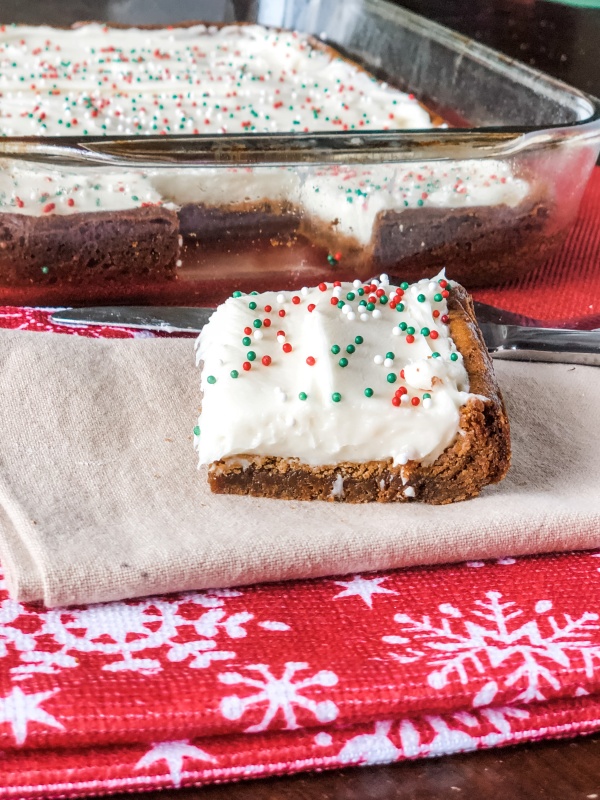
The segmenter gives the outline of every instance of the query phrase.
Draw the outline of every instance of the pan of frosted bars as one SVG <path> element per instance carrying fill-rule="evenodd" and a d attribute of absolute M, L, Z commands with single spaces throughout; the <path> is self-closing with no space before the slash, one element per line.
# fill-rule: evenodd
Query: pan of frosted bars
<path fill-rule="evenodd" d="M 279 16 L 266 3 L 255 3 L 252 17 L 225 24 L 189 23 L 147 28 L 140 17 L 117 24 L 97 22 L 60 27 L 5 24 L 0 26 L 0 302 L 9 304 L 168 303 L 203 304 L 222 301 L 233 288 L 243 291 L 310 285 L 323 280 L 366 279 L 382 271 L 414 281 L 441 268 L 469 288 L 519 277 L 548 258 L 566 237 L 599 149 L 600 119 L 596 100 L 406 11 L 377 0 L 356 6 L 324 1 L 317 4 L 282 2 Z"/>

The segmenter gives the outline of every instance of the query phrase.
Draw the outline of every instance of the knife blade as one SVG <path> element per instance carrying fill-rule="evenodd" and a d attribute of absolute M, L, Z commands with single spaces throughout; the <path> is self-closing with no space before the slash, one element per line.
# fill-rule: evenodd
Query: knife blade
<path fill-rule="evenodd" d="M 600 331 L 589 331 L 530 327 L 519 325 L 498 324 L 481 320 L 480 327 L 488 350 L 494 358 L 510 360 L 553 362 L 600 366 Z M 55 323 L 68 326 L 87 325 L 97 325 L 161 331 L 171 333 L 199 333 L 215 309 L 196 307 L 157 307 L 105 306 L 62 310 L 53 314 L 50 319 Z"/>

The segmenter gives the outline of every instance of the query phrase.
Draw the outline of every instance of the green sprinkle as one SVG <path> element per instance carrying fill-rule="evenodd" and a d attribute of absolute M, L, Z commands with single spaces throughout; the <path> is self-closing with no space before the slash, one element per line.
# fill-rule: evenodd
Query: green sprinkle
<path fill-rule="evenodd" d="M 440 293 L 436 293 L 434 296 L 434 301 L 438 302 L 442 301 L 443 298 L 441 294 Z"/>
<path fill-rule="evenodd" d="M 214 376 L 210 375 L 207 378 L 207 382 L 211 385 L 216 383 L 216 379 Z"/>
<path fill-rule="evenodd" d="M 387 382 L 391 384 L 395 383 L 397 379 L 397 377 L 395 373 L 389 373 L 387 376 Z"/>
<path fill-rule="evenodd" d="M 348 292 L 346 296 L 347 301 L 351 301 L 355 299 L 355 293 L 353 292 Z"/>
<path fill-rule="evenodd" d="M 368 311 L 373 311 L 375 308 L 375 304 L 370 302 L 366 305 Z"/>
<path fill-rule="evenodd" d="M 248 351 L 246 355 L 247 355 L 248 362 L 249 361 L 254 361 L 256 358 L 256 353 L 253 351 Z"/>
<path fill-rule="evenodd" d="M 360 306 L 358 307 L 366 307 L 367 304 L 365 300 L 364 299 L 360 301 L 358 305 Z"/>
<path fill-rule="evenodd" d="M 237 379 L 239 376 L 239 374 L 237 370 L 231 370 L 230 375 L 232 379 Z"/>
<path fill-rule="evenodd" d="M 49 272 L 49 267 L 47 266 L 42 266 L 41 268 L 41 272 L 44 274 L 48 274 Z"/>
<path fill-rule="evenodd" d="M 342 398 L 341 394 L 338 392 L 334 392 L 332 395 L 332 401 L 336 403 L 340 402 Z"/>
<path fill-rule="evenodd" d="M 457 353 L 453 353 L 450 355 L 450 359 L 453 361 L 457 361 L 458 359 L 458 355 Z"/>
<path fill-rule="evenodd" d="M 357 289 L 357 294 L 362 297 L 365 293 L 364 289 L 361 287 Z"/>
<path fill-rule="evenodd" d="M 426 327 L 422 327 L 424 328 L 421 328 L 420 333 L 424 336 L 429 336 L 430 334 L 430 329 Z"/>
<path fill-rule="evenodd" d="M 199 436 L 200 434 L 200 430 L 199 426 L 195 426 L 193 430 L 193 434 L 196 436 Z"/>
<path fill-rule="evenodd" d="M 405 331 L 407 330 L 407 323 L 405 322 L 401 322 L 399 325 L 400 330 Z"/>
<path fill-rule="evenodd" d="M 358 345 L 362 344 L 364 340 L 362 336 L 358 335 L 355 338 L 355 343 Z"/>
<path fill-rule="evenodd" d="M 253 326 L 258 329 L 258 328 L 262 327 L 262 323 L 260 319 L 255 319 L 253 322 Z"/>
<path fill-rule="evenodd" d="M 419 294 L 417 297 L 418 302 L 422 303 L 426 301 L 426 296 L 422 294 Z"/>
<path fill-rule="evenodd" d="M 245 336 L 242 340 L 242 344 L 247 347 L 251 345 L 251 338 L 247 336 Z"/>
<path fill-rule="evenodd" d="M 330 254 L 327 256 L 327 260 L 330 265 L 334 265 L 338 263 L 338 262 L 333 255 Z"/>
<path fill-rule="evenodd" d="M 372 388 L 368 387 L 364 389 L 364 392 L 365 396 L 369 398 L 373 396 L 374 392 Z"/>
<path fill-rule="evenodd" d="M 307 400 L 308 395 L 304 392 L 300 392 L 299 394 L 299 398 L 302 402 L 303 401 Z"/>
<path fill-rule="evenodd" d="M 346 346 L 346 352 L 350 354 L 353 354 L 355 351 L 355 346 L 351 344 L 350 344 Z"/>
<path fill-rule="evenodd" d="M 401 312 L 405 311 L 405 307 L 403 303 L 398 303 L 396 306 L 396 311 Z"/>
<path fill-rule="evenodd" d="M 343 300 L 339 300 L 339 301 L 337 304 L 337 308 L 340 309 L 345 305 L 345 302 Z"/>
<path fill-rule="evenodd" d="M 400 288 L 404 290 L 408 289 L 409 288 L 409 284 L 407 282 L 403 282 L 400 284 Z"/>
<path fill-rule="evenodd" d="M 347 358 L 343 357 L 339 359 L 339 366 L 343 368 L 347 366 L 348 364 L 349 363 Z"/>
<path fill-rule="evenodd" d="M 395 354 L 391 351 L 386 353 L 385 358 L 393 360 L 395 358 Z"/>
<path fill-rule="evenodd" d="M 249 304 L 249 309 L 251 310 L 255 310 L 257 306 L 256 302 L 252 301 Z"/>
<path fill-rule="evenodd" d="M 431 398 L 431 394 L 429 393 L 424 393 L 423 395 L 423 399 L 427 399 Z"/>
<path fill-rule="evenodd" d="M 379 299 L 380 304 L 384 304 L 384 305 L 388 303 L 388 298 L 386 295 L 382 295 Z"/>
<path fill-rule="evenodd" d="M 415 331 L 414 327 L 410 326 L 406 329 L 408 335 L 414 335 Z"/>
<path fill-rule="evenodd" d="M 340 351 L 341 348 L 336 344 L 334 344 L 331 348 L 331 352 L 335 355 L 337 355 Z"/>
<path fill-rule="evenodd" d="M 439 352 L 432 352 L 432 354 L 431 354 L 433 358 L 439 358 L 440 356 Z"/>

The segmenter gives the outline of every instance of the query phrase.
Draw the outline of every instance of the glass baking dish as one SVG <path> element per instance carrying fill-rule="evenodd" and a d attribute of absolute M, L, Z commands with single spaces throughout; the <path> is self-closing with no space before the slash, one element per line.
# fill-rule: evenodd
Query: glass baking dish
<path fill-rule="evenodd" d="M 450 276 L 473 288 L 520 277 L 553 254 L 569 230 L 600 147 L 600 105 L 597 100 L 449 30 L 382 0 L 258 0 L 254 2 L 183 2 L 124 0 L 62 2 L 56 5 L 40 0 L 19 8 L 0 7 L 0 23 L 68 25 L 85 18 L 131 26 L 176 24 L 187 18 L 219 23 L 252 22 L 310 33 L 395 86 L 412 93 L 445 124 L 428 130 L 196 135 L 19 137 L 0 135 L 0 304 L 47 305 L 114 303 L 207 304 L 220 302 L 235 289 L 245 291 L 290 288 L 326 280 L 364 279 L 384 271 L 409 281 L 445 268 Z M 103 211 L 100 198 L 119 193 L 129 199 L 117 210 Z M 83 189 L 97 201 L 80 210 L 66 207 Z M 16 184 L 27 189 L 26 203 L 7 188 Z"/>

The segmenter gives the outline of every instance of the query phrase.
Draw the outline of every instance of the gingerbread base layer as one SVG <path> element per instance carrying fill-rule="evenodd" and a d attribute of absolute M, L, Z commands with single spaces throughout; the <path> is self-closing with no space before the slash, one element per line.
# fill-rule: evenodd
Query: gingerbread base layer
<path fill-rule="evenodd" d="M 474 497 L 488 484 L 500 482 L 510 466 L 510 432 L 504 404 L 494 376 L 492 363 L 476 323 L 471 299 L 462 287 L 455 287 L 449 300 L 450 331 L 457 348 L 461 352 L 469 376 L 471 393 L 486 397 L 485 401 L 473 397 L 460 411 L 460 431 L 452 445 L 431 464 L 426 466 L 410 461 L 404 466 L 393 466 L 391 460 L 362 463 L 343 463 L 313 468 L 294 459 L 245 455 L 233 456 L 211 464 L 208 475 L 211 491 L 218 493 L 248 495 L 293 500 L 321 500 L 355 502 L 405 502 L 414 500 L 435 504 L 446 504 Z"/>

